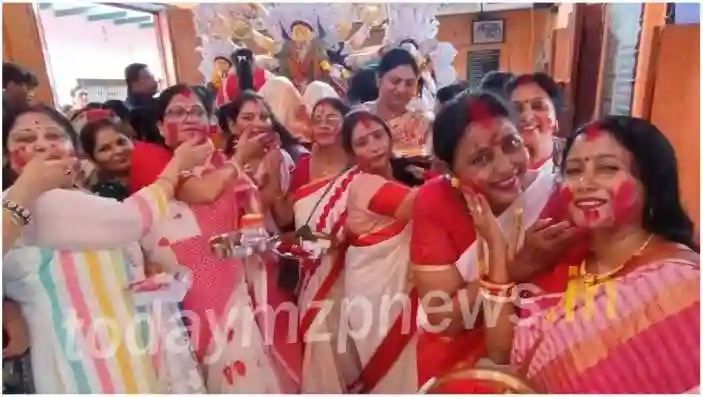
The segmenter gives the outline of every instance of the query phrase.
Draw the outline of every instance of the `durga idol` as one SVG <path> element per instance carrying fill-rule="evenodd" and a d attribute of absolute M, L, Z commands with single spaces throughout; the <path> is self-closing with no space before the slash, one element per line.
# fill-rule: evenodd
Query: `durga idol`
<path fill-rule="evenodd" d="M 289 78 L 302 93 L 310 82 L 320 79 L 325 76 L 323 68 L 324 62 L 328 62 L 327 51 L 327 45 L 323 40 L 324 32 L 319 23 L 317 31 L 308 21 L 296 20 L 290 24 L 290 35 L 283 26 L 281 27 L 283 42 L 279 43 L 255 30 L 252 31 L 252 40 L 279 61 L 280 69 L 280 74 Z"/>

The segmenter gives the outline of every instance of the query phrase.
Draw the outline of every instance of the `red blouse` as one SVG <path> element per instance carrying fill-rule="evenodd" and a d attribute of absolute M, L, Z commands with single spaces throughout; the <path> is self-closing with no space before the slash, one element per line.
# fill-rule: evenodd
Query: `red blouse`
<path fill-rule="evenodd" d="M 129 177 L 129 185 L 130 193 L 134 193 L 143 188 L 155 182 L 155 181 L 170 161 L 172 157 L 172 153 L 167 148 L 151 143 L 139 141 L 134 141 L 134 147 L 131 159 L 131 167 Z"/>
<path fill-rule="evenodd" d="M 292 193 L 296 192 L 298 189 L 308 184 L 311 180 L 310 176 L 311 172 L 310 166 L 312 156 L 309 154 L 304 154 L 299 157 L 298 162 L 295 167 L 291 174 L 291 180 L 290 187 L 289 191 Z"/>
<path fill-rule="evenodd" d="M 452 186 L 448 178 L 434 178 L 419 189 L 413 208 L 413 221 L 410 254 L 412 263 L 417 266 L 439 266 L 455 263 L 476 239 L 476 231 L 463 199 Z M 486 355 L 483 340 L 483 322 L 477 321 L 474 329 L 468 330 L 453 338 L 445 337 L 426 331 L 421 332 L 418 342 L 418 366 L 419 384 L 421 385 L 431 378 L 440 376 L 448 372 L 461 360 L 477 360 Z"/>

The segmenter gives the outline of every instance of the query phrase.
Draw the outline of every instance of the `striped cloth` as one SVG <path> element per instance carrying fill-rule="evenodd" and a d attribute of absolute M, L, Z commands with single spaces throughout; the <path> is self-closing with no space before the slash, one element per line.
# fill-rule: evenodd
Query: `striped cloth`
<path fill-rule="evenodd" d="M 126 290 L 127 285 L 134 280 L 143 277 L 142 263 L 137 242 L 120 246 L 117 242 L 113 248 L 105 248 L 119 233 L 113 223 L 103 224 L 104 247 L 90 250 L 71 250 L 28 245 L 25 235 L 5 257 L 3 263 L 3 285 L 6 296 L 20 303 L 30 331 L 32 370 L 36 391 L 42 393 L 158 393 L 166 388 L 157 379 L 152 358 L 144 344 L 149 336 L 143 314 L 136 312 L 132 299 Z M 64 235 L 53 240 L 44 234 L 43 225 L 38 215 L 35 224 L 42 241 L 66 245 L 71 235 L 77 239 L 69 242 L 76 247 L 81 246 L 79 230 L 100 229 L 90 223 L 120 215 L 120 219 L 135 219 L 141 224 L 131 225 L 133 229 L 146 231 L 152 223 L 166 215 L 165 197 L 159 187 L 149 187 L 139 192 L 123 203 L 100 201 L 112 214 L 93 214 L 92 220 L 76 213 L 73 223 L 66 222 L 62 225 L 52 224 L 51 230 L 58 232 L 60 227 Z M 40 205 L 58 205 L 63 212 L 90 211 L 89 204 L 95 204 L 96 197 L 85 194 L 57 192 L 54 202 Z M 90 243 L 97 247 L 101 237 L 92 234 Z M 46 209 L 38 210 L 37 215 L 44 214 Z M 133 213 L 117 214 L 119 210 Z"/>

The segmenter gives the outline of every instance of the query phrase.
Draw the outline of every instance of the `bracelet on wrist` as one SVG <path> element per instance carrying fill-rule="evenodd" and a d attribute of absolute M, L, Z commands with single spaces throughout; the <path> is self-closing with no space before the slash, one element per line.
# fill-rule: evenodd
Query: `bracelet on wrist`
<path fill-rule="evenodd" d="M 481 288 L 497 292 L 503 292 L 511 289 L 515 286 L 515 282 L 505 283 L 503 284 L 491 282 L 485 278 L 480 278 L 480 284 Z"/>
<path fill-rule="evenodd" d="M 32 218 L 31 213 L 24 207 L 13 201 L 7 200 L 3 200 L 2 204 L 3 206 L 3 210 L 9 214 L 12 218 L 15 221 L 21 226 L 26 226 L 31 222 Z"/>
<path fill-rule="evenodd" d="M 502 292 L 498 292 L 490 290 L 484 288 L 480 288 L 479 292 L 482 296 L 485 299 L 492 302 L 501 304 L 505 303 L 509 303 L 514 302 L 515 298 L 512 293 L 513 289 Z"/>
<path fill-rule="evenodd" d="M 156 179 L 157 182 L 161 180 L 162 181 L 169 183 L 174 189 L 177 184 L 177 182 L 175 182 L 170 178 L 167 176 L 163 175 L 159 175 Z"/>

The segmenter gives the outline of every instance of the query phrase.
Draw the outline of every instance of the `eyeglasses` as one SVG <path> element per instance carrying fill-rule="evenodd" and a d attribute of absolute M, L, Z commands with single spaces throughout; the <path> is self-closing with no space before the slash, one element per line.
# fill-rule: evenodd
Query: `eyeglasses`
<path fill-rule="evenodd" d="M 207 112 L 201 107 L 197 106 L 188 110 L 182 107 L 173 107 L 165 111 L 165 117 L 176 119 L 185 119 L 189 116 L 196 118 L 205 118 Z"/>

